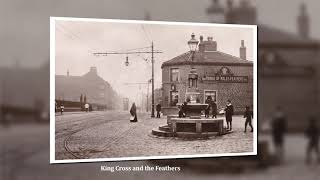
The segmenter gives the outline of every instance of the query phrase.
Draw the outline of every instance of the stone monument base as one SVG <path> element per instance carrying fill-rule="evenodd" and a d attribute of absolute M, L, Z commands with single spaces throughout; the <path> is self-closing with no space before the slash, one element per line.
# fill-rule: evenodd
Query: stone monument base
<path fill-rule="evenodd" d="M 218 136 L 230 133 L 233 131 L 227 131 L 224 127 L 224 119 L 220 118 L 187 118 L 180 118 L 169 116 L 168 119 L 168 124 L 157 128 L 152 130 L 152 134 L 156 136 L 164 137 L 168 137 L 191 138 L 208 138 L 212 136 Z"/>

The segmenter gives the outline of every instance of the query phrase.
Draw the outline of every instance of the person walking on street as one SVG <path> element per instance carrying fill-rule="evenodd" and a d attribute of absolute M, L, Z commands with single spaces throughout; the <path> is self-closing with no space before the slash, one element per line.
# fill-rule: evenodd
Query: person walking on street
<path fill-rule="evenodd" d="M 160 118 L 161 106 L 161 104 L 159 102 L 156 106 L 157 116 L 157 118 Z"/>
<path fill-rule="evenodd" d="M 275 116 L 272 121 L 272 126 L 271 124 L 272 130 L 272 132 L 273 142 L 275 146 L 276 151 L 276 155 L 277 155 L 279 160 L 281 161 L 283 159 L 284 155 L 284 151 L 283 147 L 284 141 L 284 136 L 286 132 L 287 127 L 286 118 L 283 112 L 281 107 L 279 106 L 276 111 Z"/>
<path fill-rule="evenodd" d="M 227 125 L 227 130 L 231 131 L 232 129 L 232 117 L 234 113 L 234 109 L 232 103 L 231 105 L 231 100 L 228 100 L 227 103 L 226 108 L 223 110 L 225 110 L 225 114 Z"/>
<path fill-rule="evenodd" d="M 251 111 L 249 106 L 246 106 L 246 109 L 244 114 L 244 118 L 246 118 L 245 124 L 245 128 L 244 132 L 246 133 L 247 125 L 248 125 L 248 123 L 251 128 L 251 132 L 253 132 L 252 120 L 253 116 L 253 111 Z"/>
<path fill-rule="evenodd" d="M 60 107 L 61 115 L 63 115 L 64 109 L 64 105 L 62 103 Z"/>
<path fill-rule="evenodd" d="M 86 112 L 90 111 L 89 110 L 89 104 L 87 103 L 86 102 L 85 107 Z"/>
<path fill-rule="evenodd" d="M 217 118 L 217 106 L 216 102 L 212 100 L 211 102 L 212 114 L 212 118 Z"/>
<path fill-rule="evenodd" d="M 130 122 L 137 122 L 138 121 L 137 118 L 137 114 L 136 110 L 137 110 L 135 103 L 133 103 L 130 110 L 131 118 L 130 117 Z"/>
<path fill-rule="evenodd" d="M 307 137 L 309 141 L 308 142 L 306 153 L 306 162 L 308 165 L 311 161 L 312 152 L 314 151 L 316 154 L 318 163 L 320 163 L 319 145 L 319 139 L 320 131 L 315 118 L 311 117 L 309 120 L 309 124 L 305 132 L 306 136 Z"/>

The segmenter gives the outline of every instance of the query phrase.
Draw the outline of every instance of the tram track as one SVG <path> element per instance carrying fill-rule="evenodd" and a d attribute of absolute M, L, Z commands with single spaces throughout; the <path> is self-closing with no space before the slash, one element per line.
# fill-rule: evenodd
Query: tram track
<path fill-rule="evenodd" d="M 80 152 L 75 152 L 70 149 L 68 145 L 69 141 L 70 141 L 71 137 L 77 133 L 81 132 L 81 131 L 90 129 L 100 125 L 110 123 L 116 121 L 121 121 L 119 120 L 109 120 L 102 123 L 98 123 L 91 126 L 87 128 L 77 129 L 79 130 L 74 131 L 67 136 L 64 140 L 64 147 L 65 149 L 73 158 L 78 159 L 88 159 L 92 153 L 97 153 L 106 151 L 110 146 L 110 145 L 115 143 L 122 139 L 130 132 L 134 130 L 135 130 L 138 125 L 138 123 L 133 125 L 133 126 L 128 127 L 127 129 L 119 133 L 118 133 L 112 138 L 106 142 L 104 146 L 98 149 L 94 150 L 89 150 L 88 152 L 88 149 L 84 150 L 80 150 Z M 81 155 L 81 153 L 85 154 L 86 155 Z M 87 153 L 84 152 L 87 151 Z"/>

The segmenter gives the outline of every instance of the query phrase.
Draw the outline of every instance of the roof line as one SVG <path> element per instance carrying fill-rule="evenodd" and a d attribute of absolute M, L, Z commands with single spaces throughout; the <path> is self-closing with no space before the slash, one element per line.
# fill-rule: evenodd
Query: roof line
<path fill-rule="evenodd" d="M 234 63 L 218 62 L 195 62 L 189 61 L 186 61 L 182 62 L 177 62 L 165 64 L 164 62 L 161 67 L 161 68 L 169 66 L 182 65 L 210 65 L 227 66 L 253 66 L 253 63 L 252 62 L 244 63 Z"/>
<path fill-rule="evenodd" d="M 243 59 L 239 57 L 229 54 L 225 53 L 221 51 L 216 51 L 216 52 L 232 57 L 238 59 L 239 61 L 252 62 L 252 61 L 245 59 Z"/>

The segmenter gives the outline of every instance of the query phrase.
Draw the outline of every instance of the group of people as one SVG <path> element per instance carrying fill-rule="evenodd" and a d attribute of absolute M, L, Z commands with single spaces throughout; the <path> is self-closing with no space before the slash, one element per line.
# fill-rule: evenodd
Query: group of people
<path fill-rule="evenodd" d="M 87 103 L 84 105 L 84 111 L 88 112 L 91 111 L 92 111 L 92 106 Z M 65 108 L 64 104 L 61 104 L 60 107 L 60 112 L 62 116 L 65 110 Z M 58 110 L 58 107 L 56 102 L 55 104 L 55 112 L 59 111 Z"/>
<path fill-rule="evenodd" d="M 274 116 L 271 123 L 272 132 L 272 136 L 273 142 L 275 146 L 275 150 L 277 157 L 280 161 L 283 160 L 284 154 L 284 148 L 283 146 L 285 138 L 285 135 L 287 131 L 287 119 L 285 115 L 280 106 L 277 107 L 277 108 Z M 312 117 L 309 117 L 309 121 L 304 133 L 308 141 L 306 149 L 306 162 L 308 165 L 311 161 L 311 157 L 313 151 L 317 156 L 317 161 L 320 163 L 319 139 L 320 135 L 320 129 L 315 118 L 315 117 L 310 116 Z"/>
<path fill-rule="evenodd" d="M 227 102 L 226 107 L 222 110 L 224 111 L 227 124 L 227 130 L 231 131 L 232 129 L 232 118 L 234 114 L 234 108 L 232 104 L 231 105 L 231 100 L 227 100 Z M 210 97 L 209 95 L 205 101 L 206 104 L 208 104 L 207 108 L 205 110 L 205 117 L 208 118 L 209 116 L 210 108 L 212 113 L 212 118 L 216 118 L 218 113 L 217 110 L 217 105 L 215 101 L 213 101 L 211 96 Z M 248 106 L 247 105 L 243 117 L 246 118 L 245 124 L 245 128 L 244 132 L 247 132 L 247 126 L 249 125 L 251 128 L 251 132 L 253 132 L 252 120 L 253 118 L 253 111 L 249 109 L 251 108 Z"/>

